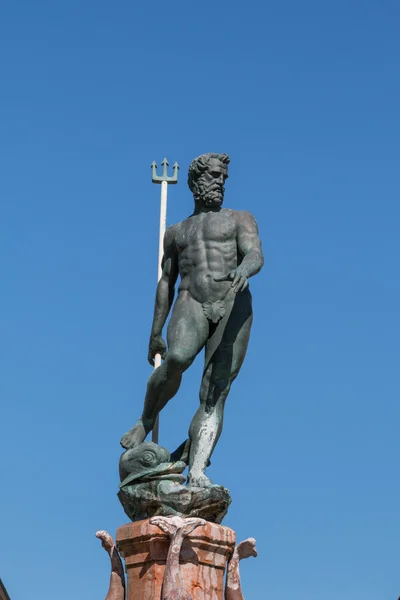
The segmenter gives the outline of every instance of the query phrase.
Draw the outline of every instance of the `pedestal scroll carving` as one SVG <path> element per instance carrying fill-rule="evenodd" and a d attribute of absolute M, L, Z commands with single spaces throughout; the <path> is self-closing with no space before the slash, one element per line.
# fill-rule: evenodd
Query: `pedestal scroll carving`
<path fill-rule="evenodd" d="M 195 518 L 183 519 L 179 517 L 165 518 L 167 517 L 153 517 L 150 521 L 151 524 L 157 526 L 170 537 L 170 546 L 168 552 L 165 568 L 161 594 L 161 600 L 193 600 L 192 595 L 185 589 L 180 567 L 180 558 L 183 540 L 190 533 L 200 526 L 206 524 L 205 520 Z"/>
<path fill-rule="evenodd" d="M 251 557 L 257 557 L 257 551 L 255 547 L 257 541 L 253 538 L 249 538 L 237 545 L 229 562 L 228 566 L 225 593 L 225 600 L 245 600 L 242 592 L 239 565 L 240 560 Z"/>
<path fill-rule="evenodd" d="M 103 547 L 107 552 L 110 558 L 111 566 L 111 571 L 109 589 L 107 594 L 105 600 L 125 600 L 125 577 L 122 562 L 112 537 L 105 531 L 101 530 L 96 533 L 96 537 L 100 539 Z"/>

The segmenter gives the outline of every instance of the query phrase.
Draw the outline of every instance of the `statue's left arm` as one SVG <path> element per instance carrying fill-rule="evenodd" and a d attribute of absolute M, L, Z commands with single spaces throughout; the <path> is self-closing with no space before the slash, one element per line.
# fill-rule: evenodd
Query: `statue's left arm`
<path fill-rule="evenodd" d="M 261 246 L 257 223 L 254 217 L 246 211 L 240 211 L 237 217 L 237 243 L 239 252 L 242 259 L 238 268 L 245 277 L 249 278 L 258 273 L 261 269 L 264 263 L 264 259 Z"/>
<path fill-rule="evenodd" d="M 236 213 L 237 226 L 236 231 L 238 251 L 238 267 L 230 272 L 227 276 L 215 279 L 216 281 L 231 280 L 234 293 L 245 290 L 249 286 L 248 279 L 260 271 L 264 263 L 264 259 L 261 246 L 257 224 L 255 219 L 248 211 L 241 211 Z"/>

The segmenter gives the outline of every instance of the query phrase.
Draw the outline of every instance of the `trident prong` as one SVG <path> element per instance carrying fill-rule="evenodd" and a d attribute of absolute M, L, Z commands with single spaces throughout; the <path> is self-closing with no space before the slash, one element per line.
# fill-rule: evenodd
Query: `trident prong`
<path fill-rule="evenodd" d="M 157 175 L 157 165 L 154 160 L 151 165 L 152 173 L 152 182 L 155 183 L 160 184 L 164 181 L 170 184 L 176 184 L 178 181 L 178 174 L 179 166 L 177 162 L 173 165 L 173 176 L 171 177 L 168 176 L 168 169 L 169 163 L 165 157 L 161 164 L 163 167 L 163 172 L 161 176 Z"/>

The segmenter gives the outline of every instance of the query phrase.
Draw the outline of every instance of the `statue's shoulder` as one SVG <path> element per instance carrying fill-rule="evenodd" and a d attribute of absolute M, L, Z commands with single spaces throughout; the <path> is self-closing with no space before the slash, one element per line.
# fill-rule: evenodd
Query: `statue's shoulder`
<path fill-rule="evenodd" d="M 234 212 L 237 212 L 238 218 L 247 219 L 253 219 L 255 218 L 253 214 L 246 210 L 239 210 Z"/>
<path fill-rule="evenodd" d="M 225 209 L 231 213 L 232 218 L 234 218 L 237 223 L 255 222 L 255 218 L 249 211 L 245 210 L 241 210 Z"/>
<path fill-rule="evenodd" d="M 175 224 L 173 224 L 167 227 L 166 231 L 166 235 L 171 236 L 175 235 L 177 230 L 177 227 L 181 224 L 179 223 Z"/>
<path fill-rule="evenodd" d="M 177 226 L 180 224 L 174 224 L 169 226 L 166 230 L 164 240 L 164 246 L 167 247 L 173 245 L 175 242 L 176 236 L 178 231 Z"/>
<path fill-rule="evenodd" d="M 252 213 L 246 210 L 241 210 L 239 211 L 235 211 L 235 220 L 238 233 L 246 233 L 255 236 L 259 235 L 258 225 L 256 220 Z"/>

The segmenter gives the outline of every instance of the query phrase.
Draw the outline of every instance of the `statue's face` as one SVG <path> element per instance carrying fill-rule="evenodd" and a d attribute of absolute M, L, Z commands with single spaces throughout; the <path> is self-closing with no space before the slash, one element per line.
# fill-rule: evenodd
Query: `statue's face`
<path fill-rule="evenodd" d="M 227 165 L 224 164 L 217 159 L 211 159 L 207 170 L 201 174 L 197 182 L 198 186 L 198 202 L 204 207 L 212 209 L 221 207 L 224 197 L 224 184 L 228 176 Z"/>

